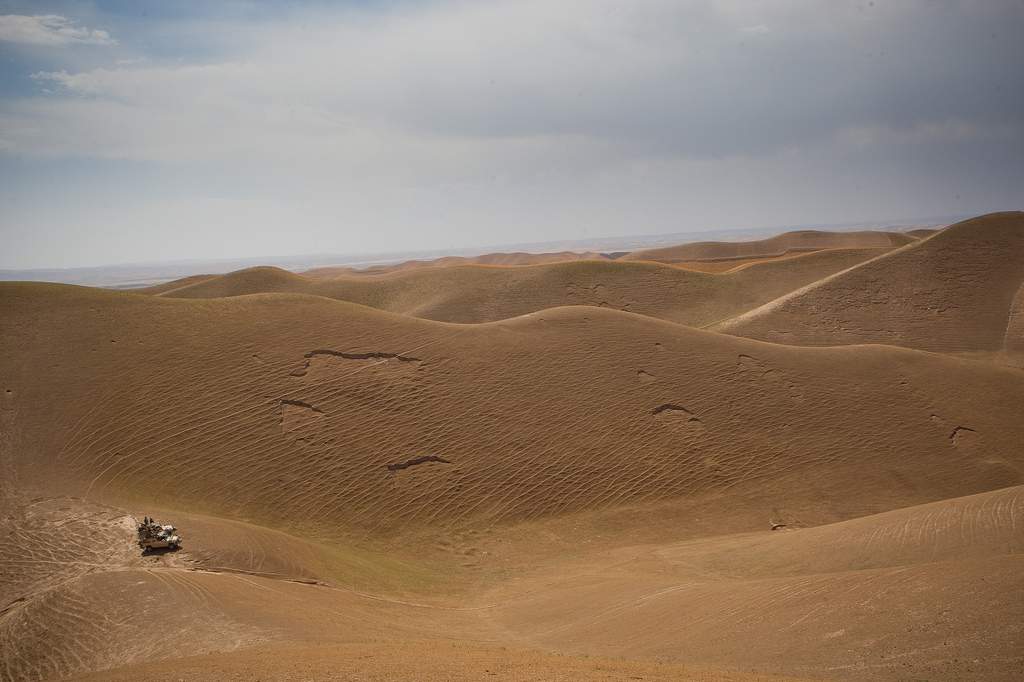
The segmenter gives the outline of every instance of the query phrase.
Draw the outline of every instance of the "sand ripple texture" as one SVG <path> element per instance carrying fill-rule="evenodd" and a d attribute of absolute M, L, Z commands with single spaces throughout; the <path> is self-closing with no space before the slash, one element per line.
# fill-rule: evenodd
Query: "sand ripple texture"
<path fill-rule="evenodd" d="M 300 679 L 304 646 L 324 646 L 323 656 L 360 679 L 360 657 L 381 653 L 347 646 L 397 645 L 396 668 L 437 680 L 449 661 L 461 680 L 480 675 L 478 648 L 494 647 L 508 677 L 620 679 L 690 675 L 665 663 L 835 679 L 1021 679 L 1023 667 L 1024 372 L 1007 366 L 898 346 L 956 351 L 1012 349 L 1021 320 L 1021 216 L 1005 213 L 963 223 L 822 283 L 820 293 L 856 274 L 864 280 L 811 301 L 804 328 L 764 312 L 751 318 L 778 332 L 812 329 L 800 347 L 720 334 L 594 304 L 609 292 L 586 288 L 584 306 L 565 306 L 482 324 L 453 324 L 406 316 L 306 292 L 236 284 L 269 278 L 265 269 L 193 282 L 228 287 L 231 296 L 182 298 L 34 283 L 0 284 L 0 680 L 32 680 L 112 670 L 150 680 L 151 641 L 173 642 L 180 669 L 208 679 L 242 679 L 275 670 L 276 679 Z M 141 557 L 132 540 L 135 514 L 173 515 L 186 540 L 182 552 Z M 487 289 L 478 309 L 508 311 L 520 288 Z M 561 272 L 639 267 L 652 264 L 581 261 Z M 283 652 L 260 669 L 252 653 Z M 896 345 L 815 345 L 886 340 Z M 777 305 L 810 300 L 806 291 Z"/>
<path fill-rule="evenodd" d="M 4 318 L 18 323 L 4 330 L 4 410 L 17 426 L 9 435 L 4 463 L 23 486 L 60 487 L 72 495 L 173 505 L 279 525 L 314 524 L 378 533 L 461 521 L 511 522 L 581 510 L 726 493 L 758 500 L 767 513 L 781 503 L 810 524 L 838 520 L 1021 483 L 1024 381 L 1018 372 L 961 360 L 882 347 L 788 348 L 717 335 L 630 314 L 592 308 L 563 308 L 486 326 L 447 325 L 401 317 L 325 299 L 270 295 L 187 302 L 62 286 L 5 285 Z M 33 319 L 34 310 L 56 306 L 55 314 Z"/>
<path fill-rule="evenodd" d="M 252 268 L 222 275 L 197 277 L 156 287 L 146 291 L 168 298 L 214 298 L 273 292 L 318 295 L 421 318 L 454 323 L 479 323 L 503 320 L 549 308 L 568 305 L 587 305 L 626 311 L 693 326 L 710 324 L 748 311 L 803 286 L 894 249 L 893 245 L 832 249 L 761 262 L 702 264 L 698 267 L 737 268 L 721 275 L 653 262 L 582 260 L 533 266 L 501 267 L 474 265 L 415 271 L 383 280 L 322 280 L 268 267 Z"/>
<path fill-rule="evenodd" d="M 1024 343 L 1020 288 L 1024 285 L 1024 212 L 1009 212 L 986 215 L 953 225 L 929 238 L 807 286 L 717 327 L 719 331 L 774 342 L 816 346 L 855 343 L 880 343 L 943 352 L 1022 350 Z"/>
<path fill-rule="evenodd" d="M 1024 487 L 1020 486 L 794 532 L 761 531 L 702 541 L 686 541 L 584 571 L 570 571 L 504 599 L 460 607 L 437 606 L 379 597 L 343 588 L 235 573 L 190 571 L 170 563 L 122 556 L 63 580 L 9 607 L 0 618 L 0 678 L 13 680 L 44 679 L 70 673 L 111 669 L 109 679 L 175 679 L 185 671 L 206 679 L 362 679 L 472 679 L 470 670 L 501 673 L 505 679 L 679 679 L 723 680 L 747 677 L 650 665 L 654 662 L 836 679 L 957 679 L 1014 680 L 1024 662 L 1019 645 L 1024 546 Z M 151 642 L 174 642 L 174 659 L 154 664 Z M 523 662 L 523 650 L 556 652 L 570 659 Z M 296 643 L 309 643 L 302 658 L 289 653 Z M 285 666 L 257 657 L 271 651 Z M 593 655 L 608 659 L 578 668 Z M 78 511 L 102 511 L 85 504 Z M 441 648 L 443 661 L 431 662 Z"/>

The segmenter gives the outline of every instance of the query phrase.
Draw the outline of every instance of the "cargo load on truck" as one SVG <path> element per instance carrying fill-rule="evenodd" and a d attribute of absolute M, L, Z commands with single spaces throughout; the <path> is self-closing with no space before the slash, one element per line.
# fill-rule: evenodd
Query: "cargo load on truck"
<path fill-rule="evenodd" d="M 171 525 L 159 524 L 154 520 L 147 517 L 139 525 L 137 530 L 138 540 L 138 546 L 144 551 L 158 549 L 165 549 L 176 550 L 180 548 L 180 537 L 174 534 L 176 528 Z"/>

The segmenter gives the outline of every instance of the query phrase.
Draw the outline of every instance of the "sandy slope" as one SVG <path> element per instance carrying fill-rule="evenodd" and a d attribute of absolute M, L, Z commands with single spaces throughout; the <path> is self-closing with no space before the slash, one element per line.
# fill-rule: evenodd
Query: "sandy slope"
<path fill-rule="evenodd" d="M 691 261 L 708 261 L 774 257 L 796 252 L 843 248 L 880 248 L 905 245 L 914 241 L 917 237 L 894 233 L 871 231 L 845 232 L 830 232 L 807 230 L 784 233 L 767 239 L 741 242 L 701 242 L 635 252 L 621 257 L 624 261 L 652 261 L 664 263 L 677 263 Z"/>
<path fill-rule="evenodd" d="M 303 276 L 325 280 L 357 279 L 368 280 L 376 280 L 405 275 L 417 271 L 437 269 L 468 265 L 523 266 L 583 260 L 611 260 L 615 259 L 596 253 L 580 253 L 565 251 L 564 252 L 537 254 L 519 252 L 505 253 L 494 253 L 473 257 L 448 256 L 428 261 L 413 260 L 391 265 L 370 267 L 361 269 L 349 268 L 321 268 L 302 272 Z"/>
<path fill-rule="evenodd" d="M 1008 212 L 979 217 L 950 226 L 930 238 L 814 284 L 717 327 L 720 331 L 763 340 L 802 345 L 825 345 L 849 343 L 882 343 L 942 352 L 1018 350 L 1022 347 L 1024 266 L 1024 213 Z"/>
<path fill-rule="evenodd" d="M 374 533 L 463 520 L 492 523 L 637 501 L 669 500 L 724 490 L 758 498 L 769 510 L 780 490 L 802 521 L 815 524 L 1019 483 L 1024 423 L 1016 418 L 1024 401 L 1024 382 L 1018 372 L 884 347 L 792 349 L 700 331 L 635 315 L 593 308 L 564 308 L 492 325 L 453 326 L 406 318 L 324 299 L 271 296 L 185 302 L 75 288 L 7 285 L 4 319 L 21 321 L 4 333 L 6 407 L 16 418 L 14 474 L 24 485 L 51 489 L 65 478 L 72 493 L 189 507 L 292 527 L 300 522 Z M 173 489 L 148 483 L 173 476 Z M 31 359 L 41 345 L 48 351 L 38 362 Z M 35 320 L 42 307 L 57 313 Z"/>
<path fill-rule="evenodd" d="M 484 593 L 473 603 L 455 608 L 378 597 L 343 587 L 266 578 L 242 573 L 189 570 L 189 553 L 144 559 L 127 553 L 13 606 L 0 619 L 0 650 L 5 678 L 19 679 L 128 665 L 124 670 L 84 679 L 177 679 L 184 674 L 209 679 L 237 679 L 238 674 L 270 679 L 449 679 L 495 672 L 505 679 L 656 679 L 745 680 L 743 675 L 677 669 L 675 665 L 785 672 L 834 679 L 1017 679 L 1024 660 L 1019 645 L 1019 613 L 1022 606 L 1024 486 L 793 532 L 764 531 L 631 551 L 615 560 L 608 554 L 538 581 L 530 574 L 513 581 L 514 593 L 496 599 Z M 151 665 L 153 642 L 173 642 L 172 661 Z M 520 653 L 531 650 L 556 652 L 559 656 Z M 238 653 L 210 656 L 210 650 Z M 827 556 L 836 547 L 842 557 Z"/>
<path fill-rule="evenodd" d="M 580 261 L 524 267 L 463 266 L 420 272 L 381 281 L 326 281 L 296 275 L 274 268 L 253 268 L 174 287 L 167 285 L 160 296 L 180 298 L 216 298 L 263 292 L 286 292 L 316 295 L 348 301 L 406 315 L 446 322 L 475 323 L 502 320 L 549 308 L 568 305 L 589 305 L 626 311 L 695 326 L 708 324 L 749 310 L 803 286 L 885 252 L 885 248 L 828 250 L 781 261 L 758 262 L 728 274 L 711 274 L 659 264 L 642 262 Z"/>
<path fill-rule="evenodd" d="M 266 268 L 192 282 L 183 298 L 30 283 L 0 283 L 0 643 L 0 680 L 26 680 L 90 673 L 93 679 L 744 679 L 743 672 L 834 679 L 1021 679 L 1024 596 L 1024 372 L 987 363 L 883 345 L 781 346 L 595 306 L 561 307 L 485 324 L 448 325 L 323 297 L 323 283 Z M 1020 215 L 997 215 L 962 224 L 783 300 L 778 307 L 853 277 L 893 296 L 850 309 L 902 324 L 902 339 L 945 349 L 1014 345 L 1023 305 L 1015 260 Z M 587 273 L 622 272 L 638 291 L 654 292 L 668 280 L 651 263 L 580 263 L 494 271 L 540 272 L 539 283 Z M 143 557 L 133 545 L 133 523 L 145 513 L 175 523 L 186 540 L 181 552 Z M 477 265 L 368 283 L 400 301 L 403 282 L 430 277 L 459 285 L 449 310 L 512 310 L 467 295 L 462 272 L 491 272 Z M 769 271 L 796 279 L 828 265 L 815 254 L 745 268 L 730 296 L 770 283 Z M 919 299 L 948 295 L 951 325 L 915 313 Z M 932 283 L 902 308 L 893 305 L 910 279 Z M 718 283 L 708 312 L 736 306 Z"/>
<path fill-rule="evenodd" d="M 116 670 L 67 678 L 80 682 L 146 682 L 171 679 L 231 680 L 235 679 L 288 680 L 352 680 L 380 682 L 409 679 L 425 682 L 470 682 L 491 679 L 535 682 L 541 680 L 570 682 L 574 680 L 687 680 L 693 682 L 797 682 L 794 678 L 700 669 L 673 665 L 567 655 L 512 651 L 504 647 L 442 643 L 402 643 L 385 644 L 293 645 L 233 653 L 193 657 L 174 663 L 173 673 L 155 671 L 152 665 L 139 664 Z"/>

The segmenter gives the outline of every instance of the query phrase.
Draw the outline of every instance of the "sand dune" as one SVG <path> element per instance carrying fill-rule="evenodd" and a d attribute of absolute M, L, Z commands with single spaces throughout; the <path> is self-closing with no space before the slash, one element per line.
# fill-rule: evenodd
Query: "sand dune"
<path fill-rule="evenodd" d="M 659 551 L 656 556 L 701 577 L 761 578 L 832 573 L 1024 554 L 1024 534 L 1018 526 L 1024 515 L 1024 487 L 1016 486 L 985 493 L 922 505 L 794 532 L 761 533 L 704 542 Z"/>
<path fill-rule="evenodd" d="M 713 334 L 634 315 L 586 307 L 564 308 L 492 325 L 459 327 L 406 318 L 324 299 L 266 295 L 202 301 L 179 301 L 67 288 L 57 291 L 67 304 L 24 284 L 24 298 L 5 297 L 5 320 L 29 319 L 42 306 L 60 313 L 28 328 L 48 338 L 48 362 L 30 363 L 18 350 L 36 347 L 17 333 L 9 334 L 4 353 L 12 407 L 34 410 L 22 417 L 20 452 L 53 452 L 45 479 L 62 476 L 75 483 L 74 494 L 192 508 L 287 525 L 306 521 L 376 533 L 464 519 L 508 521 L 635 500 L 659 500 L 733 488 L 770 500 L 766 482 L 790 486 L 787 498 L 814 501 L 814 524 L 1018 483 L 1024 424 L 1011 424 L 1024 397 L 1024 381 L 1011 371 L 887 348 L 791 349 Z M 173 490 L 145 484 L 159 476 L 174 476 Z M 842 491 L 854 479 L 868 489 L 851 496 Z"/>
<path fill-rule="evenodd" d="M 996 351 L 1021 348 L 1021 309 L 1019 293 L 1024 282 L 1024 213 L 1013 212 L 988 215 L 952 225 L 930 238 L 811 285 L 719 326 L 720 331 L 752 338 L 797 345 L 828 345 L 850 343 L 880 343 L 943 352 Z"/>
<path fill-rule="evenodd" d="M 150 286 L 137 288 L 130 290 L 136 293 L 143 293 L 153 295 L 157 295 L 218 277 L 218 275 L 210 274 L 201 274 Z"/>
<path fill-rule="evenodd" d="M 848 680 L 878 678 L 901 679 L 1014 679 L 1022 662 L 1017 632 L 990 625 L 1018 622 L 1022 594 L 1024 561 L 1020 556 L 843 573 L 734 582 L 677 581 L 662 573 L 641 584 L 635 576 L 595 575 L 510 606 L 507 616 L 516 633 L 537 646 L 583 652 L 585 647 L 630 658 L 660 657 L 702 666 L 731 665 Z"/>
<path fill-rule="evenodd" d="M 880 248 L 902 246 L 914 242 L 918 237 L 911 235 L 873 231 L 843 232 L 830 232 L 806 230 L 786 233 L 762 240 L 739 242 L 701 242 L 635 252 L 620 257 L 625 261 L 651 261 L 665 263 L 677 263 L 691 261 L 712 261 L 778 257 L 789 253 L 841 248 Z"/>
<path fill-rule="evenodd" d="M 382 281 L 328 281 L 302 277 L 274 268 L 252 268 L 164 291 L 161 296 L 184 298 L 211 298 L 270 292 L 302 293 L 345 300 L 397 313 L 444 322 L 475 323 L 502 320 L 553 307 L 569 305 L 590 305 L 632 312 L 698 327 L 745 312 L 805 285 L 885 252 L 881 249 L 845 249 L 810 254 L 789 260 L 758 263 L 729 274 L 715 275 L 651 263 L 580 261 L 525 267 L 466 266 L 420 272 Z"/>
<path fill-rule="evenodd" d="M 281 580 L 235 572 L 188 570 L 188 557 L 141 558 L 130 555 L 54 587 L 36 599 L 18 605 L 0 621 L 0 645 L 8 678 L 18 679 L 114 665 L 125 669 L 81 679 L 150 679 L 153 667 L 136 633 L 146 631 L 145 641 L 174 642 L 175 655 L 191 657 L 158 667 L 209 679 L 232 679 L 239 674 L 340 673 L 339 679 L 365 679 L 369 674 L 410 679 L 467 679 L 483 670 L 516 680 L 558 675 L 584 679 L 675 678 L 714 680 L 762 679 L 741 674 L 682 669 L 677 665 L 777 670 L 831 679 L 965 677 L 1013 680 L 1022 660 L 1014 628 L 987 628 L 985 623 L 1015 623 L 1021 606 L 1022 487 L 793 532 L 764 531 L 703 541 L 676 543 L 653 551 L 636 548 L 617 560 L 591 561 L 590 570 L 563 573 L 557 581 L 519 578 L 512 596 L 494 599 L 484 595 L 468 607 L 447 608 L 380 597 L 331 585 Z M 815 546 L 823 542 L 845 555 L 837 560 Z M 519 653 L 532 649 L 570 655 L 560 656 Z M 509 553 L 523 548 L 499 536 Z M 211 649 L 238 654 L 201 655 Z M 592 660 L 595 651 L 612 660 Z"/>
<path fill-rule="evenodd" d="M 586 252 L 582 253 L 563 251 L 564 252 L 536 254 L 520 252 L 504 253 L 494 253 L 473 257 L 449 256 L 428 261 L 412 260 L 392 265 L 383 265 L 359 269 L 351 268 L 321 268 L 302 272 L 305 277 L 328 280 L 351 279 L 376 280 L 405 275 L 412 272 L 468 265 L 525 266 L 566 262 L 580 260 L 615 260 L 603 254 Z"/>
<path fill-rule="evenodd" d="M 399 679 L 468 682 L 495 677 L 501 680 L 676 680 L 683 679 L 697 682 L 796 682 L 796 678 L 759 675 L 730 671 L 706 670 L 672 665 L 598 658 L 508 651 L 505 646 L 389 643 L 385 644 L 298 645 L 226 654 L 193 657 L 180 662 L 174 667 L 188 679 L 215 679 L 210 676 L 220 674 L 225 678 L 288 679 L 289 675 L 300 674 L 309 679 L 389 681 Z M 121 681 L 144 682 L 166 679 L 147 665 L 138 665 L 118 670 L 69 678 L 78 681 L 117 682 Z"/>
<path fill-rule="evenodd" d="M 1024 588 L 1024 373 L 1009 366 L 920 350 L 1012 350 L 1021 346 L 1024 225 L 1020 214 L 998 214 L 959 224 L 905 248 L 836 249 L 754 264 L 722 276 L 644 262 L 583 261 L 523 267 L 459 266 L 368 281 L 324 281 L 263 267 L 171 284 L 145 294 L 38 283 L 0 283 L 0 656 L 0 679 L 391 679 L 634 679 L 767 680 L 773 674 L 819 679 L 1018 679 L 1024 663 L 1020 638 Z M 133 542 L 135 523 L 145 514 L 176 524 L 185 541 L 182 551 L 143 556 Z M 684 326 L 736 314 L 777 296 L 781 299 L 735 321 L 729 330 L 777 341 L 784 329 L 799 343 L 784 345 Z"/>

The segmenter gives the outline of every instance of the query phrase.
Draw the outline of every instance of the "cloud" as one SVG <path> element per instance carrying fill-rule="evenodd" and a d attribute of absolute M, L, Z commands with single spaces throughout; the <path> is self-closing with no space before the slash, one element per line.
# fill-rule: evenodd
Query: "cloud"
<path fill-rule="evenodd" d="M 956 21 L 909 2 L 901 15 L 881 17 L 830 6 L 800 12 L 800 3 L 782 6 L 701 0 L 687 3 L 634 2 L 627 13 L 604 0 L 500 1 L 484 3 L 444 2 L 413 6 L 395 5 L 387 12 L 331 10 L 312 19 L 301 16 L 270 26 L 224 26 L 221 33 L 250 36 L 250 43 L 226 58 L 199 64 L 131 65 L 72 73 L 57 71 L 37 74 L 36 79 L 55 94 L 93 99 L 99 112 L 138 122 L 82 132 L 79 138 L 97 140 L 97 150 L 134 145 L 140 153 L 154 148 L 148 139 L 127 141 L 123 136 L 178 113 L 197 128 L 171 124 L 166 133 L 215 137 L 209 155 L 249 131 L 254 150 L 272 144 L 268 138 L 322 136 L 325 149 L 358 128 L 371 135 L 392 134 L 473 140 L 582 136 L 637 153 L 717 158 L 737 154 L 766 154 L 829 137 L 846 128 L 885 122 L 895 127 L 951 118 L 971 120 L 994 112 L 987 88 L 998 78 L 1019 81 L 1005 67 L 1024 52 L 1007 38 L 994 44 L 979 30 L 986 24 L 1006 24 L 1009 18 L 973 9 L 978 18 Z M 80 117 L 90 108 L 55 99 L 44 106 L 57 118 L 62 107 Z M 1020 100 L 1019 89 L 1008 82 L 1001 97 Z M 104 120 L 86 115 L 72 127 Z M 969 96 L 949 98 L 952 90 Z"/>
<path fill-rule="evenodd" d="M 1024 133 L 1011 114 L 1021 97 L 1006 66 L 1021 48 L 1006 40 L 987 52 L 958 35 L 995 21 L 999 13 L 956 22 L 910 4 L 900 15 L 880 18 L 841 7 L 800 12 L 799 3 L 779 9 L 759 4 L 702 0 L 681 4 L 639 0 L 625 12 L 607 0 L 501 0 L 485 3 L 441 2 L 380 12 L 346 9 L 264 25 L 223 26 L 223 32 L 249 37 L 228 59 L 192 64 L 141 62 L 76 72 L 46 71 L 34 75 L 41 96 L 9 102 L 0 109 L 0 132 L 12 150 L 30 157 L 88 156 L 174 164 L 213 164 L 235 169 L 259 168 L 309 186 L 379 182 L 404 188 L 479 183 L 498 173 L 511 184 L 596 177 L 654 159 L 762 159 L 835 142 L 859 150 L 887 147 L 891 136 L 866 131 L 895 131 L 902 143 L 941 144 L 941 138 L 910 132 L 936 130 L 999 129 L 1008 144 L 1019 144 Z M 984 91 L 1005 80 L 1000 109 Z M 921 34 L 915 42 L 906 40 L 911 29 Z"/>
<path fill-rule="evenodd" d="M 76 44 L 101 45 L 114 45 L 118 43 L 106 31 L 73 26 L 73 21 L 61 15 L 49 14 L 32 16 L 18 15 L 0 15 L 0 41 L 46 46 L 60 46 Z"/>
<path fill-rule="evenodd" d="M 188 198 L 196 225 L 213 231 L 232 214 L 248 216 L 241 224 L 287 223 L 289 211 L 328 234 L 340 223 L 403 231 L 405 246 L 437 229 L 474 236 L 482 224 L 517 236 L 485 238 L 492 243 L 526 240 L 527 224 L 537 239 L 587 224 L 591 233 L 621 234 L 627 225 L 641 233 L 697 228 L 870 220 L 888 217 L 966 213 L 967 208 L 935 200 L 958 195 L 964 185 L 988 188 L 984 196 L 1019 196 L 1024 135 L 1019 112 L 1024 111 L 1024 45 L 1007 28 L 1024 22 L 1024 5 L 951 0 L 941 10 L 920 0 L 897 3 L 751 3 L 744 0 L 635 0 L 626 6 L 611 0 L 429 0 L 421 3 L 292 3 L 271 21 L 245 22 L 226 14 L 162 23 L 122 18 L 117 33 L 127 43 L 76 66 L 67 50 L 36 66 L 24 92 L 0 95 L 0 160 L 16 155 L 30 163 L 131 168 L 95 189 L 97 193 L 151 192 L 164 198 L 117 219 L 142 224 L 147 211 L 184 218 L 167 207 Z M 125 187 L 154 168 L 176 177 Z M 244 193 L 251 179 L 261 195 L 273 195 L 274 210 Z M 204 177 L 202 204 L 181 177 Z M 61 18 L 43 31 L 68 30 L 94 34 Z M 97 209 L 92 224 L 100 231 L 111 211 Z"/>

